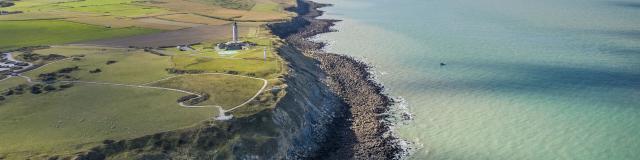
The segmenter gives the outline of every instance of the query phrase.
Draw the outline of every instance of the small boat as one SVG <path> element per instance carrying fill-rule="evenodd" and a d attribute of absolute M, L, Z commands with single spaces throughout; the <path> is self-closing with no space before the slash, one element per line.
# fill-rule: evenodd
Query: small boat
<path fill-rule="evenodd" d="M 442 62 L 441 64 L 440 62 L 440 66 L 444 66 L 448 64 Z"/>

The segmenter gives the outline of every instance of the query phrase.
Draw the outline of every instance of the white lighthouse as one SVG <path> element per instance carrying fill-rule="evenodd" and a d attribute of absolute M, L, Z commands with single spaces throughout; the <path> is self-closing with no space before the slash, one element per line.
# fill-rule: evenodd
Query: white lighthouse
<path fill-rule="evenodd" d="M 263 58 L 265 62 L 267 59 L 267 47 L 264 47 L 263 54 Z"/>
<path fill-rule="evenodd" d="M 232 25 L 232 43 L 238 43 L 239 41 L 238 35 L 238 31 L 237 22 L 233 22 Z"/>
<path fill-rule="evenodd" d="M 239 40 L 239 31 L 238 27 L 237 22 L 234 22 L 231 24 L 232 28 L 232 40 L 228 42 L 222 43 L 217 44 L 217 49 L 230 50 L 238 50 L 247 49 L 252 46 L 255 46 L 255 44 L 251 43 L 243 42 Z"/>

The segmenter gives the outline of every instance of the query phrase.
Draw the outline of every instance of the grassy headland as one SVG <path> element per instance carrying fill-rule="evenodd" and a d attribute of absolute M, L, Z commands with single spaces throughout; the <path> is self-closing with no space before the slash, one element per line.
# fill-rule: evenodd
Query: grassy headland
<path fill-rule="evenodd" d="M 15 5 L 1 8 L 6 11 L 22 11 L 20 14 L 0 15 L 0 52 L 24 47 L 45 45 L 52 47 L 14 51 L 13 56 L 18 60 L 30 62 L 41 67 L 22 73 L 20 77 L 11 77 L 0 82 L 0 159 L 44 159 L 57 155 L 67 157 L 104 143 L 141 137 L 157 133 L 187 128 L 208 121 L 218 114 L 218 108 L 187 108 L 177 103 L 178 99 L 189 95 L 184 92 L 205 93 L 209 95 L 209 99 L 197 105 L 221 106 L 226 109 L 242 104 L 248 104 L 229 113 L 237 117 L 250 116 L 273 107 L 284 91 L 270 89 L 283 84 L 281 77 L 287 69 L 275 52 L 278 39 L 266 30 L 262 24 L 290 18 L 291 14 L 284 12 L 282 8 L 293 4 L 284 0 L 217 0 L 213 3 L 191 0 L 159 0 L 147 1 L 125 0 L 82 0 L 22 0 L 14 1 Z M 226 27 L 232 21 L 242 21 L 242 39 L 258 45 L 232 54 L 225 54 L 212 48 L 215 44 L 227 39 L 229 31 L 222 30 L 210 33 L 212 37 L 193 47 L 195 51 L 180 51 L 173 48 L 133 49 L 104 46 L 92 46 L 62 45 L 77 42 L 125 37 L 193 28 L 202 25 Z M 191 73 L 222 73 L 217 75 L 187 75 Z M 268 81 L 267 90 L 261 90 L 263 79 Z M 267 48 L 267 57 L 263 57 L 263 48 Z"/>

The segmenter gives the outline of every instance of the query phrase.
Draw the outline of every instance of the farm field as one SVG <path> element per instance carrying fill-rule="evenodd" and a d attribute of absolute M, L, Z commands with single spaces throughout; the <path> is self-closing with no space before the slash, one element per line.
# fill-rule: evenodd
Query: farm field
<path fill-rule="evenodd" d="M 104 27 L 53 20 L 35 20 L 33 21 L 0 21 L 0 33 L 2 37 L 0 40 L 0 50 L 14 49 L 27 46 L 60 44 L 82 41 L 135 35 L 146 34 L 158 32 L 158 30 L 133 27 L 129 28 L 109 29 Z"/>
<path fill-rule="evenodd" d="M 242 3 L 251 2 L 248 8 L 240 7 L 241 8 L 228 7 L 238 5 L 241 1 L 231 0 L 212 0 L 216 3 L 204 1 L 174 0 L 141 1 L 129 0 L 115 0 L 111 1 L 95 0 L 85 0 L 81 1 L 69 0 L 57 0 L 53 1 L 37 0 L 14 1 L 14 6 L 0 8 L 4 11 L 22 11 L 18 14 L 0 15 L 0 33 L 3 37 L 0 41 L 0 51 L 35 45 L 41 45 L 64 44 L 68 43 L 130 36 L 185 29 L 194 34 L 175 38 L 174 41 L 183 41 L 188 44 L 206 41 L 220 40 L 227 37 L 228 33 L 227 29 L 215 29 L 219 28 L 226 28 L 231 21 L 254 22 L 261 22 L 252 26 L 257 26 L 272 21 L 280 21 L 288 19 L 293 15 L 277 8 L 281 8 L 292 5 L 290 3 L 267 0 L 254 1 L 250 0 L 242 0 Z M 207 37 L 197 38 L 197 35 L 210 35 Z M 145 37 L 145 39 L 154 39 L 153 37 Z M 169 37 L 166 33 L 160 36 Z M 183 34 L 184 30 L 175 34 Z M 202 25 L 210 27 L 197 27 Z"/>

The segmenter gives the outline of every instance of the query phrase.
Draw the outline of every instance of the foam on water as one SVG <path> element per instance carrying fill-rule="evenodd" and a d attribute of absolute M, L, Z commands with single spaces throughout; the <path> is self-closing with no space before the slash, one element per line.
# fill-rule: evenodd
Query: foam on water
<path fill-rule="evenodd" d="M 376 75 L 393 96 L 403 97 L 407 103 L 394 108 L 409 108 L 413 119 L 404 125 L 396 126 L 398 133 L 412 144 L 416 149 L 411 158 L 416 159 L 578 159 L 582 160 L 597 159 L 640 159 L 640 112 L 640 15 L 639 1 L 573 0 L 407 0 L 399 1 L 377 0 L 319 0 L 323 2 L 332 3 L 336 6 L 324 9 L 328 12 L 325 18 L 341 19 L 336 28 L 339 32 L 324 34 L 316 38 L 329 43 L 328 51 L 366 58 L 381 74 Z M 447 66 L 439 66 L 444 61 Z"/>

